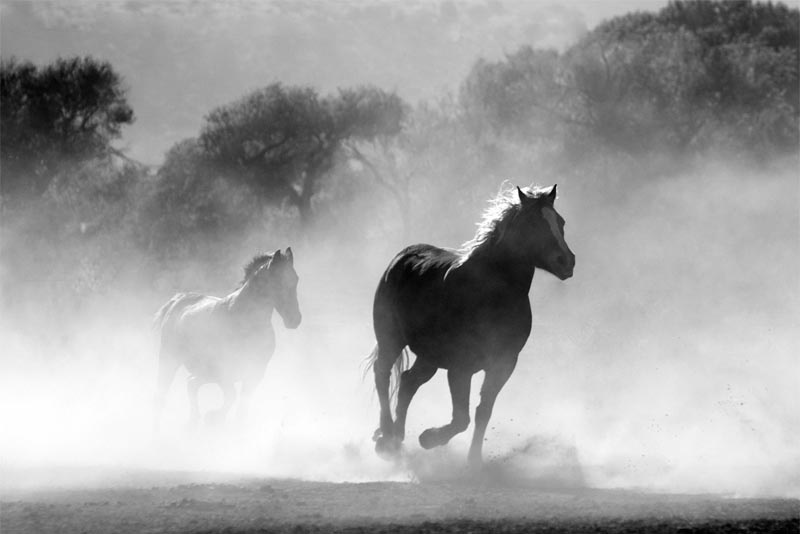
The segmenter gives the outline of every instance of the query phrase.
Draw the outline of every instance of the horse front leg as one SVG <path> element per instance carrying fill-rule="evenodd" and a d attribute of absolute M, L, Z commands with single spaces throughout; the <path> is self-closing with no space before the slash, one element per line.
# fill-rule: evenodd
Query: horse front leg
<path fill-rule="evenodd" d="M 474 468 L 480 467 L 482 463 L 482 448 L 486 429 L 493 410 L 494 403 L 498 394 L 505 384 L 515 368 L 517 356 L 499 361 L 486 370 L 480 394 L 481 399 L 475 413 L 475 426 L 472 440 L 468 455 L 468 462 Z"/>
<path fill-rule="evenodd" d="M 200 421 L 199 400 L 199 388 L 204 384 L 195 376 L 190 376 L 187 382 L 187 393 L 189 401 L 190 412 L 189 423 L 189 428 L 193 428 L 197 426 Z"/>
<path fill-rule="evenodd" d="M 229 380 L 218 382 L 223 394 L 223 404 L 219 409 L 208 412 L 205 417 L 206 424 L 213 426 L 219 426 L 225 422 L 228 414 L 236 399 L 236 389 L 234 383 Z"/>
<path fill-rule="evenodd" d="M 411 368 L 401 374 L 399 386 L 393 434 L 398 441 L 402 442 L 405 437 L 405 428 L 407 412 L 411 401 L 413 397 L 421 385 L 429 381 L 434 375 L 438 369 L 436 366 L 417 358 Z"/>
<path fill-rule="evenodd" d="M 448 373 L 448 380 L 453 407 L 451 423 L 440 427 L 426 429 L 419 437 L 420 444 L 423 448 L 428 449 L 448 443 L 453 436 L 466 430 L 470 422 L 469 411 L 469 401 L 472 373 L 468 371 L 450 369 Z"/>

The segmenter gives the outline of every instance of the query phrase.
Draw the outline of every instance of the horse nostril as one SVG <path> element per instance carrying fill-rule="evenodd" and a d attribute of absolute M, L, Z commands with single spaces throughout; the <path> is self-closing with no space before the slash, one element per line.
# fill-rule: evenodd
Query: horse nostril
<path fill-rule="evenodd" d="M 567 265 L 567 260 L 565 256 L 561 255 L 558 255 L 556 259 L 557 264 L 562 267 L 566 267 Z"/>

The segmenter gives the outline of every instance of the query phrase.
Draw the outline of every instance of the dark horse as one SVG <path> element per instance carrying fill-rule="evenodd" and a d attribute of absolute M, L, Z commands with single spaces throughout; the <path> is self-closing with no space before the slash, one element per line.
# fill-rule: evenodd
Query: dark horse
<path fill-rule="evenodd" d="M 392 260 L 380 281 L 374 299 L 373 317 L 377 346 L 371 357 L 380 405 L 380 425 L 375 433 L 376 449 L 381 455 L 397 453 L 405 434 L 405 422 L 409 403 L 419 387 L 430 379 L 439 368 L 447 369 L 453 409 L 451 422 L 441 427 L 427 429 L 419 437 L 420 445 L 426 449 L 446 444 L 455 435 L 466 430 L 470 422 L 469 401 L 472 374 L 485 370 L 480 402 L 475 413 L 475 429 L 468 456 L 470 464 L 476 466 L 482 463 L 482 445 L 496 397 L 514 370 L 519 353 L 529 337 L 532 317 L 528 294 L 535 269 L 541 268 L 564 280 L 572 276 L 575 258 L 564 239 L 564 219 L 555 211 L 556 185 L 548 189 L 505 190 L 492 202 L 474 238 L 457 251 L 421 244 L 406 247 Z M 400 376 L 395 421 L 390 410 L 390 375 L 393 366 Z M 408 371 L 401 355 L 407 346 L 417 358 Z"/>
<path fill-rule="evenodd" d="M 293 254 L 290 247 L 284 252 L 256 256 L 245 268 L 245 276 L 240 286 L 226 297 L 221 298 L 194 293 L 179 293 L 172 297 L 156 314 L 155 325 L 161 330 L 161 339 L 155 408 L 155 423 L 157 427 L 168 389 L 178 368 L 183 364 L 190 373 L 188 388 L 192 424 L 199 421 L 198 389 L 204 384 L 217 383 L 222 390 L 225 399 L 222 408 L 208 415 L 209 422 L 223 421 L 236 398 L 235 383 L 241 382 L 240 401 L 237 416 L 243 421 L 250 396 L 263 377 L 267 364 L 275 350 L 275 338 L 270 319 L 274 308 L 282 316 L 285 327 L 292 329 L 297 328 L 301 321 L 296 289 L 299 279 L 293 267 Z"/>

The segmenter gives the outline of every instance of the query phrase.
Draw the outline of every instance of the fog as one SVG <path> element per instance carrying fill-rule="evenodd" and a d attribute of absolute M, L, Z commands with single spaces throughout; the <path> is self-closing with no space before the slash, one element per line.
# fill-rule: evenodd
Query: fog
<path fill-rule="evenodd" d="M 487 471 L 499 477 L 550 487 L 634 488 L 655 491 L 795 496 L 799 494 L 798 341 L 798 186 L 792 161 L 754 175 L 721 163 L 705 163 L 670 181 L 600 187 L 570 176 L 560 180 L 557 207 L 567 221 L 566 237 L 578 259 L 574 278 L 564 282 L 537 270 L 531 292 L 535 326 L 514 374 L 499 398 L 486 440 Z M 157 355 L 157 333 L 151 329 L 152 313 L 172 294 L 142 280 L 141 290 L 107 294 L 59 325 L 43 320 L 25 331 L 14 327 L 13 306 L 4 318 L 0 418 L 3 422 L 2 459 L 4 469 L 45 468 L 42 482 L 53 482 L 59 467 L 78 468 L 71 481 L 100 477 L 96 468 L 221 472 L 338 481 L 443 479 L 463 475 L 471 427 L 442 451 L 422 451 L 415 438 L 423 429 L 448 421 L 451 409 L 444 371 L 420 389 L 411 406 L 403 460 L 393 464 L 379 459 L 371 449 L 378 409 L 370 374 L 363 378 L 364 360 L 375 344 L 371 324 L 371 294 L 384 267 L 398 247 L 385 242 L 368 251 L 324 246 L 325 235 L 291 244 L 276 236 L 253 236 L 245 242 L 268 249 L 294 246 L 303 324 L 295 331 L 286 330 L 276 315 L 277 348 L 244 427 L 189 429 L 185 371 L 178 374 L 169 395 L 161 433 L 152 434 L 151 413 Z M 205 273 L 216 287 L 185 287 L 220 294 L 235 288 L 239 269 L 254 251 L 243 249 L 227 273 Z M 220 391 L 210 384 L 200 391 L 204 412 L 221 403 Z M 473 227 L 432 230 L 470 237 Z M 47 318 L 48 301 L 27 304 Z M 480 373 L 473 380 L 472 409 L 479 389 Z M 530 183 L 528 175 L 513 181 Z M 449 219 L 443 205 L 443 227 Z"/>

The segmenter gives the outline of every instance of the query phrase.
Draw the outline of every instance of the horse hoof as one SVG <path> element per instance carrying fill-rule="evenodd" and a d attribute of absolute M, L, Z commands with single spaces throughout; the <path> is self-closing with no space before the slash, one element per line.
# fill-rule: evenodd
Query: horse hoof
<path fill-rule="evenodd" d="M 393 459 L 397 457 L 400 451 L 401 447 L 400 441 L 390 436 L 380 436 L 374 441 L 376 442 L 375 449 L 377 454 L 384 459 Z"/>
<path fill-rule="evenodd" d="M 433 428 L 429 428 L 422 432 L 419 437 L 419 442 L 421 446 L 425 449 L 430 449 L 440 445 L 437 429 Z"/>

